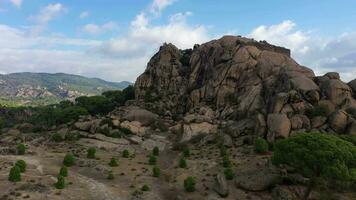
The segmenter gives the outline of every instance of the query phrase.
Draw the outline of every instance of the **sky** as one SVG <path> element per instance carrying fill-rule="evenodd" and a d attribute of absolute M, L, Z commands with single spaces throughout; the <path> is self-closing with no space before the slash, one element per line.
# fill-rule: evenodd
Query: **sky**
<path fill-rule="evenodd" d="M 291 49 L 293 58 L 299 63 L 312 69 L 318 76 L 330 71 L 338 71 L 345 82 L 356 78 L 356 0 L 300 0 L 296 1 L 274 0 L 265 1 L 261 0 L 104 0 L 0 0 L 0 74 L 19 72 L 46 72 L 53 73 L 62 72 L 100 78 L 111 81 L 134 81 L 144 71 L 149 60 L 164 42 L 172 43 L 181 49 L 192 48 L 195 44 L 199 44 L 228 35 L 240 35 L 258 40 L 265 40 L 272 44 L 286 47 Z"/>

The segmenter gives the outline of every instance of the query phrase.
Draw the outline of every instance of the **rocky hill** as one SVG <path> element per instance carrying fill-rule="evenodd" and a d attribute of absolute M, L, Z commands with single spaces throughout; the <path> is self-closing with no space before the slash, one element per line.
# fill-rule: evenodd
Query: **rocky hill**
<path fill-rule="evenodd" d="M 0 199 L 46 199 L 113 200 L 291 200 L 356 199 L 356 146 L 356 109 L 355 101 L 356 79 L 347 84 L 341 81 L 338 74 L 334 72 L 316 77 L 312 70 L 300 65 L 291 58 L 288 49 L 242 37 L 226 36 L 220 39 L 196 46 L 192 49 L 180 50 L 171 44 L 164 44 L 149 62 L 146 70 L 135 82 L 135 100 L 131 86 L 128 95 L 110 95 L 121 102 L 115 109 L 104 113 L 81 116 L 65 123 L 42 125 L 54 118 L 59 122 L 78 113 L 80 106 L 91 109 L 103 107 L 98 98 L 91 100 L 84 98 L 83 104 L 49 106 L 49 111 L 39 112 L 35 109 L 26 114 L 27 110 L 13 109 L 9 112 L 4 111 L 3 116 L 42 116 L 40 121 L 23 120 L 13 126 L 4 126 L 0 137 Z M 21 173 L 19 167 L 27 162 L 27 169 Z M 66 164 L 68 172 L 64 176 L 61 167 Z M 67 111 L 59 115 L 53 108 Z"/>
<path fill-rule="evenodd" d="M 107 90 L 119 90 L 125 88 L 132 83 L 124 81 L 117 83 L 109 82 L 96 78 L 87 78 L 82 76 L 59 73 L 55 74 L 41 73 L 12 73 L 14 74 L 0 75 L 0 103 L 14 105 L 43 105 L 58 102 L 62 100 L 71 100 L 77 97 L 82 96 L 98 95 Z"/>
<path fill-rule="evenodd" d="M 242 133 L 248 131 L 262 137 L 266 137 L 269 141 L 273 141 L 277 138 L 285 138 L 298 132 L 311 131 L 347 133 L 355 134 L 356 130 L 355 112 L 356 108 L 355 93 L 356 93 L 355 80 L 347 84 L 341 81 L 338 73 L 332 72 L 319 77 L 315 76 L 312 70 L 299 64 L 290 57 L 290 51 L 284 48 L 271 45 L 264 41 L 260 42 L 242 37 L 227 36 L 201 45 L 196 45 L 194 49 L 180 50 L 170 43 L 162 46 L 157 54 L 149 62 L 146 71 L 136 80 L 135 88 L 137 101 L 144 102 L 147 108 L 159 112 L 163 115 L 183 116 L 189 113 L 193 113 L 202 108 L 207 108 L 211 110 L 211 118 L 217 120 L 232 120 L 235 125 L 235 131 Z"/>

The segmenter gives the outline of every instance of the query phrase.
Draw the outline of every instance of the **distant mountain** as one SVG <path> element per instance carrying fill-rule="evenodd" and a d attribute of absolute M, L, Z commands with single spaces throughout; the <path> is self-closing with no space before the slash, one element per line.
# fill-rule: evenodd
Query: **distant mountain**
<path fill-rule="evenodd" d="M 52 74 L 46 73 L 32 73 L 27 72 L 23 73 L 17 73 L 2 75 L 0 73 L 0 104 L 9 106 L 26 105 L 42 105 L 54 103 L 64 100 L 73 100 L 79 96 L 89 96 L 101 94 L 102 92 L 110 90 L 121 90 L 132 84 L 128 81 L 116 82 L 110 82 L 95 78 L 89 78 L 81 76 L 61 73 Z"/>

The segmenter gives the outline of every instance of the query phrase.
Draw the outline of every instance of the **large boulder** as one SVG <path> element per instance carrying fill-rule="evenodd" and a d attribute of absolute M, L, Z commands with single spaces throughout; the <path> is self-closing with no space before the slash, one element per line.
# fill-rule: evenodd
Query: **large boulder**
<path fill-rule="evenodd" d="M 330 101 L 336 105 L 341 106 L 348 106 L 349 104 L 353 104 L 355 100 L 354 100 L 352 96 L 352 92 L 351 88 L 340 80 L 336 79 L 330 79 L 322 82 L 320 87 L 323 95 L 325 95 Z"/>
<path fill-rule="evenodd" d="M 151 112 L 147 110 L 138 108 L 137 107 L 133 107 L 122 117 L 125 119 L 129 121 L 137 121 L 141 123 L 141 125 L 146 126 L 147 126 L 153 123 L 158 119 L 158 115 Z"/>
<path fill-rule="evenodd" d="M 291 128 L 291 123 L 286 114 L 269 114 L 267 118 L 267 122 L 268 132 L 267 138 L 269 142 L 273 142 L 275 139 L 282 138 L 288 138 Z"/>
<path fill-rule="evenodd" d="M 353 93 L 355 99 L 356 97 L 356 79 L 353 80 L 348 83 L 348 86 L 352 89 Z"/>
<path fill-rule="evenodd" d="M 227 197 L 229 193 L 229 190 L 227 181 L 224 174 L 223 173 L 219 173 L 216 177 L 215 182 L 213 187 L 214 191 L 218 193 L 221 197 Z"/>
<path fill-rule="evenodd" d="M 187 124 L 183 124 L 183 132 L 181 136 L 180 142 L 182 143 L 187 142 L 194 138 L 198 136 L 202 136 L 216 133 L 217 131 L 217 126 L 206 122 L 201 122 L 203 123 L 195 123 Z"/>
<path fill-rule="evenodd" d="M 125 121 L 123 122 L 119 125 L 123 128 L 129 129 L 133 134 L 142 136 L 143 135 L 145 134 L 148 129 L 148 127 L 141 126 L 143 125 L 138 121 Z"/>
<path fill-rule="evenodd" d="M 342 134 L 344 134 L 348 121 L 348 116 L 346 112 L 342 110 L 340 110 L 335 112 L 329 117 L 328 121 L 331 128 L 336 132 Z"/>
<path fill-rule="evenodd" d="M 279 183 L 281 183 L 282 179 L 278 171 L 274 167 L 264 166 L 249 166 L 251 167 L 245 169 L 237 170 L 236 175 L 236 180 L 235 182 L 237 187 L 245 190 L 252 191 L 261 191 L 266 190 L 271 187 Z"/>

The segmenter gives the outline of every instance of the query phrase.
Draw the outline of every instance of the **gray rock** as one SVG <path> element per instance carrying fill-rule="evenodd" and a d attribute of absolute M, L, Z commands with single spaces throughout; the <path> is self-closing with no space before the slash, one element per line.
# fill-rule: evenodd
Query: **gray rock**
<path fill-rule="evenodd" d="M 216 177 L 215 182 L 213 188 L 214 191 L 218 193 L 221 197 L 227 197 L 229 194 L 229 190 L 227 181 L 224 174 L 223 173 L 219 173 Z"/>
<path fill-rule="evenodd" d="M 269 114 L 267 118 L 267 122 L 268 132 L 267 138 L 269 142 L 273 142 L 275 139 L 282 138 L 288 138 L 291 128 L 291 123 L 286 114 Z"/>

